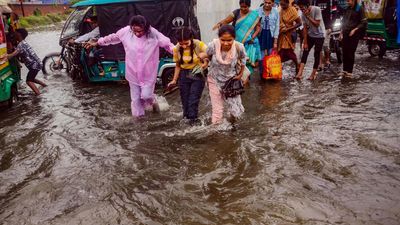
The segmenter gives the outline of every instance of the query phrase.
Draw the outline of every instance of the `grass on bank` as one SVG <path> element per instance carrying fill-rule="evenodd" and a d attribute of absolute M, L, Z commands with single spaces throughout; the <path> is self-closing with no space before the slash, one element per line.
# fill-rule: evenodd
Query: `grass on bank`
<path fill-rule="evenodd" d="M 52 14 L 42 15 L 34 15 L 25 17 L 21 17 L 19 20 L 21 27 L 28 28 L 33 28 L 33 27 L 49 25 L 60 22 L 66 20 L 69 14 L 67 13 L 63 14 L 59 13 L 50 13 Z"/>

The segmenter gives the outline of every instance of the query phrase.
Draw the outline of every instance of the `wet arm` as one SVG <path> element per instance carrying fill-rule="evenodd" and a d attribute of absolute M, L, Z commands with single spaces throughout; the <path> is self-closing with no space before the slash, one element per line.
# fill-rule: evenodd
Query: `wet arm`
<path fill-rule="evenodd" d="M 365 12 L 363 7 L 362 6 L 360 11 L 361 19 L 361 20 L 359 24 L 356 28 L 356 29 L 361 30 L 365 29 L 367 27 L 368 23 L 367 19 L 365 15 Z"/>
<path fill-rule="evenodd" d="M 18 49 L 13 52 L 9 54 L 6 54 L 2 57 L 7 57 L 7 59 L 10 59 L 18 55 L 19 54 L 19 50 Z"/>
<path fill-rule="evenodd" d="M 294 21 L 296 22 L 295 25 L 290 26 L 286 27 L 286 30 L 285 32 L 290 31 L 296 29 L 301 26 L 301 22 L 302 24 L 300 17 L 299 17 Z M 285 27 L 286 26 L 283 26 L 284 29 Z M 282 26 L 281 28 L 282 30 Z"/>
<path fill-rule="evenodd" d="M 79 37 L 75 40 L 75 43 L 80 43 L 85 42 L 91 39 L 96 38 L 99 36 L 100 36 L 99 28 L 97 27 L 90 32 Z"/>
<path fill-rule="evenodd" d="M 98 45 L 102 46 L 115 45 L 121 43 L 121 41 L 119 37 L 116 33 L 112 33 L 114 34 L 111 34 L 101 38 L 97 41 Z"/>
<path fill-rule="evenodd" d="M 276 48 L 278 47 L 278 41 L 280 26 L 280 20 L 279 15 L 275 23 L 275 29 L 273 35 L 274 40 L 273 47 Z"/>
<path fill-rule="evenodd" d="M 256 26 L 255 29 L 255 31 L 253 35 L 252 36 L 252 40 L 253 40 L 260 34 L 261 30 L 261 22 L 259 21 Z"/>
<path fill-rule="evenodd" d="M 279 15 L 276 21 L 275 27 L 274 34 L 273 36 L 276 41 L 277 41 L 279 35 L 280 21 Z"/>
<path fill-rule="evenodd" d="M 240 80 L 241 79 L 243 75 L 244 69 L 246 65 L 244 65 L 242 64 L 240 68 L 240 71 L 236 78 L 236 79 Z"/>
<path fill-rule="evenodd" d="M 322 15 L 321 10 L 317 8 L 318 9 L 317 13 L 316 18 L 312 18 L 310 13 L 306 14 L 304 14 L 305 18 L 309 21 L 310 21 L 311 25 L 315 27 L 319 27 L 320 26 L 321 18 L 322 20 Z"/>
<path fill-rule="evenodd" d="M 304 26 L 303 31 L 303 46 L 309 47 L 308 46 L 308 40 L 307 36 L 308 38 L 308 33 L 307 26 Z"/>
<path fill-rule="evenodd" d="M 243 75 L 244 69 L 246 65 L 246 60 L 247 56 L 245 48 L 242 46 L 240 46 L 239 57 L 238 61 L 239 60 L 241 61 L 241 65 L 239 73 L 237 77 L 235 78 L 240 79 Z"/>
<path fill-rule="evenodd" d="M 170 53 L 173 54 L 173 50 L 174 46 L 171 42 L 169 38 L 164 35 L 160 32 L 154 29 L 158 38 L 158 41 L 159 47 L 163 48 Z"/>
<path fill-rule="evenodd" d="M 172 82 L 176 84 L 179 77 L 179 76 L 181 69 L 179 62 L 176 62 L 175 71 L 174 69 L 174 74 Z"/>
<path fill-rule="evenodd" d="M 122 42 L 121 37 L 127 33 L 127 32 L 131 32 L 131 30 L 129 26 L 128 26 L 119 30 L 115 33 L 111 34 L 101 38 L 97 41 L 97 44 L 101 46 L 114 45 L 118 44 Z"/>
<path fill-rule="evenodd" d="M 309 16 L 306 16 L 306 18 L 310 21 L 311 25 L 313 25 L 315 27 L 319 27 L 320 25 L 320 21 L 322 20 L 316 20 Z"/>
<path fill-rule="evenodd" d="M 296 29 L 301 26 L 302 22 L 299 16 L 295 21 L 297 23 L 291 27 L 290 30 L 295 29 Z"/>
<path fill-rule="evenodd" d="M 229 23 L 233 22 L 234 18 L 235 17 L 231 14 L 229 15 L 224 19 L 217 23 L 213 28 L 213 30 L 214 30 L 222 26 L 222 25 L 231 24 Z"/>
<path fill-rule="evenodd" d="M 202 60 L 206 63 L 207 67 L 209 65 L 212 58 L 215 53 L 215 49 L 214 44 L 212 41 L 210 44 L 208 44 L 206 51 L 205 58 Z"/>

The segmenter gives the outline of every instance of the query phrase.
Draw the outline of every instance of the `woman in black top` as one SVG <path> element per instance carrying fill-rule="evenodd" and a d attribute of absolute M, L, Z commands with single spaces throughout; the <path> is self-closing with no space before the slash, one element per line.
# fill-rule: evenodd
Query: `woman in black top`
<path fill-rule="evenodd" d="M 362 5 L 356 2 L 358 0 L 347 0 L 348 6 L 344 14 L 341 35 L 343 47 L 343 72 L 341 75 L 344 77 L 351 77 L 352 75 L 355 57 L 355 52 L 359 41 L 363 36 L 367 26 L 367 18 L 366 20 L 364 9 Z"/>

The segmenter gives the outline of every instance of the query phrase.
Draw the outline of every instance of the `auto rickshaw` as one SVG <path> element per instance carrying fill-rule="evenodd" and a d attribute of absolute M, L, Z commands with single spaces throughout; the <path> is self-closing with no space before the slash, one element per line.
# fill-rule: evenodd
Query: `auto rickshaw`
<path fill-rule="evenodd" d="M 15 59 L 11 60 L 6 60 L 0 61 L 0 102 L 7 102 L 9 108 L 18 100 L 18 83 L 20 79 L 20 71 L 17 63 Z M 10 8 L 4 4 L 4 6 L 0 5 L 0 55 L 3 55 L 7 53 L 7 43 L 6 36 L 8 32 L 8 29 L 6 29 L 7 23 L 7 19 L 8 19 L 6 15 L 10 15 L 12 13 Z"/>
<path fill-rule="evenodd" d="M 196 0 L 88 0 L 79 2 L 72 6 L 74 10 L 66 21 L 60 37 L 60 45 L 64 46 L 62 53 L 50 54 L 44 60 L 44 73 L 55 72 L 64 70 L 74 77 L 79 77 L 90 82 L 113 81 L 125 80 L 125 53 L 122 44 L 101 47 L 102 53 L 100 64 L 105 73 L 99 73 L 98 65 L 91 65 L 88 62 L 91 53 L 80 47 L 74 47 L 74 49 L 80 51 L 80 54 L 74 54 L 72 48 L 67 46 L 68 40 L 75 38 L 89 31 L 84 21 L 91 16 L 96 15 L 101 38 L 128 25 L 130 18 L 134 15 L 142 15 L 149 21 L 152 26 L 165 35 L 170 38 L 173 43 L 177 43 L 173 36 L 175 30 L 183 26 L 189 26 L 194 30 L 197 38 L 201 35 L 195 13 L 196 7 Z M 170 80 L 172 80 L 175 64 L 172 59 L 171 55 L 164 51 L 160 51 L 160 62 L 158 72 L 159 81 L 166 87 Z"/>
<path fill-rule="evenodd" d="M 400 49 L 400 43 L 397 42 L 398 28 L 396 10 L 399 11 L 400 7 L 397 3 L 397 0 L 363 0 L 366 16 L 368 20 L 368 24 L 365 39 L 368 46 L 368 50 L 371 56 L 379 56 L 379 58 L 382 58 L 387 50 Z"/>

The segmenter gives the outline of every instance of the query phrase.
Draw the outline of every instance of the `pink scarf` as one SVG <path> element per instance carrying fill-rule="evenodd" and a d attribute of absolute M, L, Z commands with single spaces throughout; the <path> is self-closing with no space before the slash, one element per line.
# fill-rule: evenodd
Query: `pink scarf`
<path fill-rule="evenodd" d="M 234 58 L 236 58 L 237 51 L 235 45 L 236 45 L 235 41 L 234 43 L 231 47 L 231 48 L 227 53 L 225 60 L 222 58 L 221 47 L 221 43 L 219 39 L 214 39 L 213 41 L 215 48 L 215 54 L 217 61 L 221 64 L 227 65 L 231 63 Z"/>

